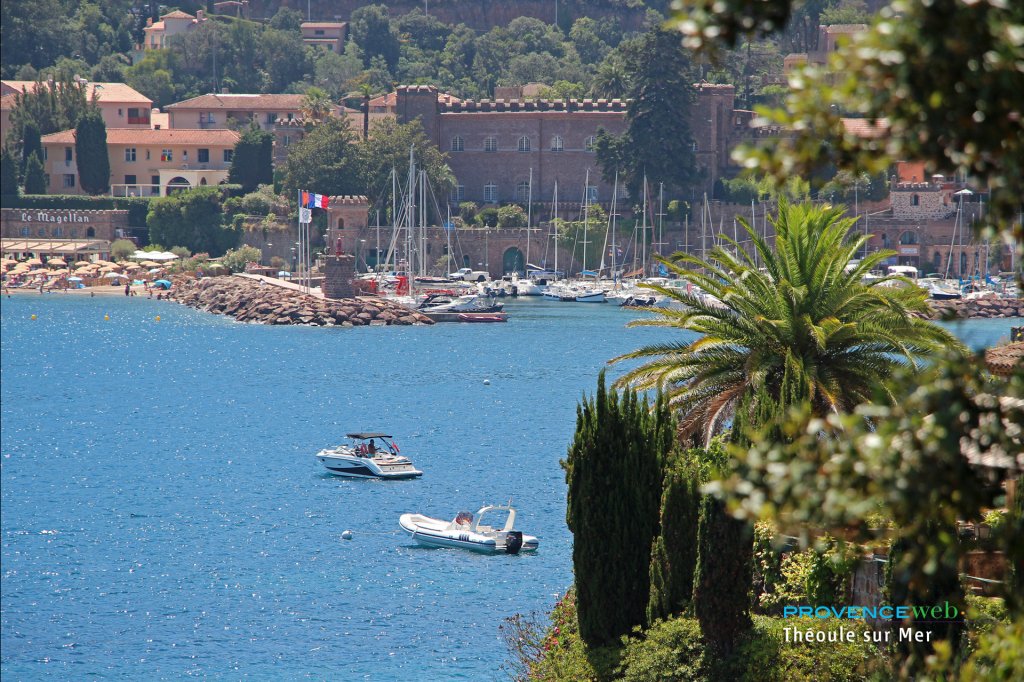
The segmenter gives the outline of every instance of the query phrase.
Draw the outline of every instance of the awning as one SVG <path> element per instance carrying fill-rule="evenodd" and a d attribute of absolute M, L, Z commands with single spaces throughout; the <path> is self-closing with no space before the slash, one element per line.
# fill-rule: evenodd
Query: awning
<path fill-rule="evenodd" d="M 18 254 L 28 252 L 39 254 L 65 254 L 69 255 L 82 254 L 109 253 L 110 247 L 110 242 L 103 240 L 53 240 L 4 238 L 0 242 L 3 253 L 14 253 Z"/>

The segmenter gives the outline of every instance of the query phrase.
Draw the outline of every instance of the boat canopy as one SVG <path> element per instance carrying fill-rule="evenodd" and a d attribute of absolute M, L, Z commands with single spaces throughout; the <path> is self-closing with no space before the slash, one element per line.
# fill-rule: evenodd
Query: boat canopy
<path fill-rule="evenodd" d="M 360 432 L 358 433 L 350 433 L 346 434 L 348 438 L 359 439 L 361 440 L 377 438 L 391 438 L 392 436 L 384 433 L 374 432 Z"/>

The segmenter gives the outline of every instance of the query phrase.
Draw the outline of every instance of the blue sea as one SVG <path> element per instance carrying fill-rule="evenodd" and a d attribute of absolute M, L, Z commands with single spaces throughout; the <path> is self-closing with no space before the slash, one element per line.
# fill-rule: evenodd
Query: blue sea
<path fill-rule="evenodd" d="M 498 627 L 512 614 L 545 613 L 572 582 L 571 536 L 565 526 L 565 483 L 560 464 L 574 429 L 576 404 L 609 358 L 666 336 L 665 330 L 624 328 L 636 314 L 607 305 L 512 301 L 509 324 L 337 329 L 246 325 L 170 303 L 141 298 L 88 298 L 54 295 L 5 298 L 0 309 L 2 372 L 0 449 L 2 546 L 0 665 L 5 680 L 108 678 L 159 680 L 198 676 L 216 679 L 503 680 L 507 654 Z M 511 499 L 520 512 L 517 527 L 542 539 L 537 555 L 483 556 L 456 550 L 419 548 L 397 531 L 399 514 L 410 511 L 441 517 Z M 386 430 L 425 474 L 414 481 L 353 481 L 326 476 L 313 454 L 355 430 Z M 954 328 L 973 347 L 993 344 L 1021 320 L 978 320 Z"/>

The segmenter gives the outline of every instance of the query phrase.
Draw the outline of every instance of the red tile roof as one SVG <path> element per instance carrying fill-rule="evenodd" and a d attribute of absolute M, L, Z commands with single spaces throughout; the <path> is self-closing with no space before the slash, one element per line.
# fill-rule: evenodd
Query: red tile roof
<path fill-rule="evenodd" d="M 1009 376 L 1015 368 L 1019 370 L 1024 370 L 1024 342 L 1015 342 L 986 350 L 985 361 L 990 371 L 994 374 L 1005 376 Z"/>
<path fill-rule="evenodd" d="M 240 138 L 239 132 L 223 129 L 212 129 L 208 130 L 198 129 L 132 129 L 111 128 L 107 130 L 107 145 L 155 145 L 159 144 L 184 145 L 234 146 Z M 74 131 L 70 129 L 42 137 L 42 143 L 71 144 L 75 142 Z"/>
<path fill-rule="evenodd" d="M 126 103 L 152 104 L 152 100 L 148 98 L 124 83 L 100 82 L 87 82 L 86 87 L 86 96 L 91 99 L 95 93 L 99 102 Z M 3 80 L 4 91 L 10 89 L 18 92 L 33 91 L 38 84 L 34 81 Z"/>
<path fill-rule="evenodd" d="M 212 109 L 223 110 L 265 110 L 269 111 L 294 110 L 301 109 L 304 95 L 292 94 L 207 94 L 165 106 L 162 110 L 188 110 L 197 109 L 208 110 Z"/>

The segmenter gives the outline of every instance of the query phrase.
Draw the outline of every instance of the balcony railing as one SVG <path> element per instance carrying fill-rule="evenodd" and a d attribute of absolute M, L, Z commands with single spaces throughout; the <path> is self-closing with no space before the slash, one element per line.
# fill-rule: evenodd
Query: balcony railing
<path fill-rule="evenodd" d="M 136 116 L 136 117 L 129 116 L 127 119 L 128 125 L 149 125 L 151 121 L 149 117 Z"/>

